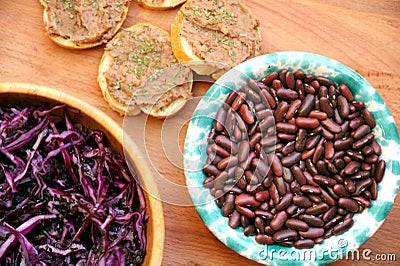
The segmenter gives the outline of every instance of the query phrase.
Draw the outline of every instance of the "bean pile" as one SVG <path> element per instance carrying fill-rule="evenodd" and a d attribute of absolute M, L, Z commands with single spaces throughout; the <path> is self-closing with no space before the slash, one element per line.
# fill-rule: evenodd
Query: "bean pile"
<path fill-rule="evenodd" d="M 375 140 L 372 130 L 375 126 L 375 121 L 363 102 L 355 100 L 349 88 L 344 84 L 338 85 L 325 76 L 314 76 L 300 71 L 292 72 L 286 69 L 270 73 L 260 80 L 248 79 L 247 85 L 229 94 L 223 107 L 218 110 L 213 127 L 208 137 L 208 159 L 203 168 L 206 177 L 203 183 L 214 196 L 223 216 L 229 217 L 229 225 L 233 228 L 242 227 L 246 236 L 255 236 L 255 242 L 262 244 L 277 244 L 302 248 L 310 248 L 333 235 L 341 234 L 346 231 L 354 224 L 353 215 L 371 206 L 371 201 L 377 198 L 377 184 L 383 179 L 385 168 L 385 161 L 380 159 L 381 147 Z"/>

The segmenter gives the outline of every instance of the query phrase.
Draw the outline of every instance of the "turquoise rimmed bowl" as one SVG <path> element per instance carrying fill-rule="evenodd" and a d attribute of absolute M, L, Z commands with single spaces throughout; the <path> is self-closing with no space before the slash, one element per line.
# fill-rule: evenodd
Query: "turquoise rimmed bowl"
<path fill-rule="evenodd" d="M 249 60 L 239 65 L 226 73 L 210 88 L 198 105 L 189 124 L 184 147 L 184 159 L 186 183 L 193 203 L 199 215 L 212 233 L 227 246 L 239 254 L 259 263 L 271 265 L 317 265 L 326 264 L 346 257 L 348 253 L 356 250 L 376 232 L 387 216 L 397 195 L 400 182 L 400 151 L 398 131 L 394 119 L 383 100 L 373 87 L 361 76 L 350 68 L 332 59 L 315 54 L 299 52 L 280 52 L 260 56 Z M 227 218 L 222 216 L 221 212 L 209 190 L 202 185 L 205 176 L 201 170 L 207 159 L 207 143 L 206 139 L 212 127 L 214 118 L 218 110 L 223 104 L 230 90 L 237 90 L 244 85 L 249 77 L 259 79 L 271 72 L 280 70 L 286 68 L 292 71 L 300 70 L 309 74 L 326 76 L 338 84 L 344 83 L 350 88 L 356 100 L 365 102 L 367 108 L 375 118 L 376 126 L 373 131 L 377 141 L 382 147 L 381 159 L 386 160 L 386 169 L 384 179 L 378 186 L 378 197 L 376 201 L 372 201 L 372 206 L 361 213 L 354 215 L 354 226 L 344 234 L 331 237 L 309 249 L 299 249 L 277 245 L 261 245 L 255 242 L 254 237 L 246 237 L 243 233 L 243 228 L 233 229 L 229 227 Z"/>

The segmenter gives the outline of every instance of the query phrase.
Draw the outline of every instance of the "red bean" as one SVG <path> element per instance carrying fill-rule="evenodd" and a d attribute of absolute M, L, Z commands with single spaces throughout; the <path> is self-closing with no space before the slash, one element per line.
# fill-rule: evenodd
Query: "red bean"
<path fill-rule="evenodd" d="M 298 111 L 298 116 L 307 117 L 310 113 L 314 106 L 314 95 L 310 94 L 308 94 L 304 99 Z"/>
<path fill-rule="evenodd" d="M 298 131 L 298 127 L 295 125 L 287 123 L 282 122 L 278 122 L 276 125 L 276 130 L 280 131 L 285 133 L 294 134 Z"/>
<path fill-rule="evenodd" d="M 262 91 L 261 89 L 261 94 L 262 98 L 264 98 L 267 102 L 270 108 L 274 109 L 276 107 L 276 103 L 274 98 L 273 97 L 267 90 L 263 89 Z"/>
<path fill-rule="evenodd" d="M 288 89 L 285 89 L 281 87 L 282 88 L 278 88 L 276 94 L 277 92 L 277 96 L 284 100 L 289 100 L 287 101 L 295 100 L 299 97 L 298 93 L 296 91 Z"/>
<path fill-rule="evenodd" d="M 295 145 L 295 150 L 301 152 L 299 151 L 304 151 L 306 145 L 307 137 L 307 130 L 300 128 L 297 133 Z"/>
<path fill-rule="evenodd" d="M 380 160 L 377 166 L 375 171 L 375 175 L 374 178 L 377 183 L 380 183 L 382 180 L 384 175 L 386 164 L 384 160 Z"/>
<path fill-rule="evenodd" d="M 289 104 L 285 101 L 281 101 L 278 105 L 274 113 L 274 115 L 276 123 L 279 122 L 281 122 L 285 117 L 287 111 L 289 107 Z"/>
<path fill-rule="evenodd" d="M 308 214 L 301 214 L 299 218 L 305 222 L 310 226 L 315 227 L 323 227 L 324 225 L 324 221 L 320 218 L 316 216 Z"/>
<path fill-rule="evenodd" d="M 357 150 L 362 148 L 368 144 L 374 139 L 374 135 L 371 133 L 368 134 L 362 138 L 353 143 L 352 147 Z"/>
<path fill-rule="evenodd" d="M 327 192 L 323 189 L 321 189 L 321 194 L 320 196 L 323 202 L 327 203 L 328 205 L 332 206 L 336 204 L 335 199 Z M 329 189 L 328 187 L 327 189 Z"/>
<path fill-rule="evenodd" d="M 297 232 L 291 229 L 286 229 L 284 230 L 279 231 L 275 233 L 274 232 L 273 239 L 274 241 L 279 242 L 284 242 L 284 241 L 297 239 L 298 235 Z"/>
<path fill-rule="evenodd" d="M 250 143 L 248 141 L 244 140 L 240 142 L 239 149 L 238 158 L 240 162 L 244 162 L 249 155 L 250 151 Z"/>
<path fill-rule="evenodd" d="M 235 229 L 236 228 L 240 226 L 240 217 L 241 217 L 240 213 L 235 210 L 234 210 L 229 217 L 229 222 L 228 222 L 230 227 Z"/>
<path fill-rule="evenodd" d="M 322 219 L 325 222 L 327 222 L 331 220 L 336 216 L 338 208 L 336 207 L 338 206 L 332 206 L 327 212 L 323 214 Z"/>
<path fill-rule="evenodd" d="M 325 97 L 321 97 L 319 100 L 320 110 L 326 113 L 328 117 L 332 117 L 334 113 L 334 112 L 329 100 Z"/>
<path fill-rule="evenodd" d="M 284 211 L 280 211 L 278 212 L 277 212 L 272 220 L 270 221 L 270 225 L 273 230 L 277 231 L 282 228 L 287 219 L 287 213 Z"/>
<path fill-rule="evenodd" d="M 319 122 L 318 119 L 314 118 L 298 117 L 297 117 L 295 121 L 297 126 L 301 127 L 299 128 L 311 129 L 315 128 L 319 126 Z"/>
<path fill-rule="evenodd" d="M 339 87 L 339 91 L 341 95 L 342 94 L 347 100 L 347 101 L 351 102 L 354 101 L 354 98 L 350 90 L 345 84 L 341 84 Z"/>
<path fill-rule="evenodd" d="M 320 175 L 317 175 L 313 176 L 313 178 L 316 183 L 320 185 L 329 186 L 333 186 L 337 183 L 336 180 L 333 179 L 326 176 Z"/>
<path fill-rule="evenodd" d="M 374 119 L 370 112 L 366 109 L 363 109 L 362 112 L 362 114 L 366 123 L 366 124 L 370 126 L 370 128 L 374 128 L 376 124 Z"/>
<path fill-rule="evenodd" d="M 231 108 L 235 111 L 239 110 L 239 109 L 245 101 L 246 97 L 246 94 L 242 92 L 239 92 L 237 95 L 237 96 L 233 102 Z"/>
<path fill-rule="evenodd" d="M 264 191 L 257 192 L 255 195 L 255 199 L 258 201 L 263 202 L 268 200 L 269 198 L 269 191 L 267 190 L 262 190 Z"/>
<path fill-rule="evenodd" d="M 356 212 L 358 209 L 358 205 L 356 201 L 350 198 L 343 198 L 345 197 L 338 199 L 338 204 L 339 206 L 348 210 L 351 212 Z"/>
<path fill-rule="evenodd" d="M 319 194 L 321 193 L 321 189 L 318 187 L 310 185 L 302 185 L 301 187 L 301 191 L 305 192 L 303 193 L 315 194 Z"/>
<path fill-rule="evenodd" d="M 290 218 L 291 219 L 287 219 L 285 223 L 285 226 L 291 229 L 299 231 L 306 231 L 310 228 L 309 227 L 307 223 L 303 221 L 298 219 Z"/>
<path fill-rule="evenodd" d="M 336 235 L 342 234 L 343 233 L 349 229 L 354 223 L 354 222 L 352 218 L 347 218 L 349 219 L 346 219 L 342 222 L 336 225 L 333 229 L 333 233 Z"/>
<path fill-rule="evenodd" d="M 304 86 L 302 82 L 302 81 L 297 79 L 295 85 L 296 91 L 298 92 L 299 96 L 299 97 L 302 101 L 304 99 L 305 89 L 304 91 Z"/>
<path fill-rule="evenodd" d="M 293 152 L 288 155 L 282 158 L 281 161 L 282 165 L 286 167 L 290 167 L 296 163 L 298 163 L 301 159 L 301 153 L 297 152 Z"/>
<path fill-rule="evenodd" d="M 228 156 L 220 161 L 217 166 L 219 168 L 217 169 L 223 170 L 230 167 L 234 166 L 238 164 L 238 160 L 237 157 L 233 156 Z"/>
<path fill-rule="evenodd" d="M 253 219 L 255 217 L 255 213 L 250 209 L 239 205 L 236 205 L 236 209 L 239 213 L 243 215 L 249 219 Z"/>
<path fill-rule="evenodd" d="M 363 125 L 362 125 L 358 128 L 357 129 L 354 133 L 353 137 L 356 139 L 359 139 L 363 137 L 372 131 L 371 130 L 371 129 L 369 125 L 365 124 Z"/>
<path fill-rule="evenodd" d="M 224 128 L 223 123 L 225 122 L 226 118 L 227 111 L 223 108 L 221 108 L 217 113 L 215 119 L 215 125 L 214 123 L 215 130 L 219 131 L 223 131 Z"/>
<path fill-rule="evenodd" d="M 247 86 L 243 86 L 242 89 L 246 94 L 248 99 L 256 104 L 261 102 L 261 98 L 259 94 L 254 91 L 254 90 Z"/>
<path fill-rule="evenodd" d="M 233 213 L 233 212 L 235 209 L 235 204 L 234 206 L 235 201 L 235 197 L 234 195 L 229 193 L 225 197 L 224 203 L 221 209 L 221 212 L 223 216 L 228 216 Z"/>
<path fill-rule="evenodd" d="M 274 216 L 274 214 L 270 213 L 272 212 L 262 210 L 260 209 L 256 209 L 255 211 L 255 215 L 261 217 L 266 218 L 264 219 L 272 220 Z"/>
<path fill-rule="evenodd" d="M 268 86 L 272 84 L 272 81 L 278 78 L 278 72 L 272 72 L 268 74 L 268 75 L 261 79 L 261 82 Z"/>
<path fill-rule="evenodd" d="M 274 125 L 275 121 L 274 122 L 274 117 L 272 116 L 268 116 L 262 120 L 259 125 L 261 131 L 264 132 L 269 128 Z"/>
<path fill-rule="evenodd" d="M 326 113 L 321 111 L 316 110 L 312 110 L 309 114 L 308 116 L 311 118 L 317 118 L 319 120 L 323 120 L 327 118 L 328 117 Z"/>
<path fill-rule="evenodd" d="M 291 89 L 295 89 L 295 80 L 294 76 L 292 72 L 288 71 L 285 76 L 285 79 L 287 87 Z"/>
<path fill-rule="evenodd" d="M 352 162 L 348 163 L 344 169 L 344 173 L 347 175 L 352 175 L 356 173 L 360 167 L 361 165 L 360 163 L 355 161 L 350 161 Z"/>
<path fill-rule="evenodd" d="M 316 238 L 322 236 L 324 233 L 324 229 L 319 227 L 309 227 L 309 229 L 308 230 L 303 232 L 301 230 L 299 233 L 302 237 L 307 238 Z"/>
<path fill-rule="evenodd" d="M 328 130 L 332 133 L 340 133 L 342 129 L 341 129 L 340 125 L 339 125 L 331 119 L 329 118 L 326 119 L 321 121 L 321 125 L 322 125 Z"/>
<path fill-rule="evenodd" d="M 306 209 L 305 213 L 308 214 L 314 215 L 316 216 L 325 212 L 329 209 L 329 207 L 326 203 L 322 202 Z"/>
<path fill-rule="evenodd" d="M 274 243 L 274 241 L 272 237 L 264 234 L 257 234 L 255 237 L 255 241 L 260 244 L 266 245 L 270 245 Z"/>
<path fill-rule="evenodd" d="M 295 115 L 302 102 L 300 99 L 296 99 L 298 100 L 292 101 L 292 102 L 289 106 L 288 110 L 287 110 L 285 118 L 288 120 L 292 119 Z"/>

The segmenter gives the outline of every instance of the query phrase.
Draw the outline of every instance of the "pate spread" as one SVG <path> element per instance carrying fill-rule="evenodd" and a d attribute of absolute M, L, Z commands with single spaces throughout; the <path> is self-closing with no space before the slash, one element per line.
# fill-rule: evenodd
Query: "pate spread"
<path fill-rule="evenodd" d="M 118 37 L 107 44 L 106 50 L 112 58 L 111 64 L 108 69 L 104 74 L 109 90 L 110 95 L 117 101 L 126 105 L 154 105 L 153 108 L 157 110 L 167 106 L 176 99 L 181 98 L 187 99 L 191 97 L 191 79 L 189 80 L 190 69 L 182 65 L 178 64 L 174 65 L 177 61 L 173 54 L 168 35 L 167 33 L 146 25 L 144 25 L 134 31 L 125 30 L 119 33 Z"/>
<path fill-rule="evenodd" d="M 261 37 L 259 33 L 259 21 L 253 17 L 246 7 L 236 0 L 198 0 L 194 1 L 188 1 L 185 6 L 181 11 L 184 18 L 181 32 L 181 36 L 185 38 L 193 48 L 195 55 L 204 60 L 224 62 L 232 67 L 255 55 L 260 50 L 261 44 Z"/>
<path fill-rule="evenodd" d="M 49 34 L 58 35 L 77 43 L 105 42 L 113 37 L 117 29 L 118 24 L 120 24 L 124 18 L 124 10 L 127 6 L 128 0 L 46 0 L 49 15 L 48 22 L 48 30 Z"/>

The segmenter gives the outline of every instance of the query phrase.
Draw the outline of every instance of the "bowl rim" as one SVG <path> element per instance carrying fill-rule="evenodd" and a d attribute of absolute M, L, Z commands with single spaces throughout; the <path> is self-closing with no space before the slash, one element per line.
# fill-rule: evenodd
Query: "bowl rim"
<path fill-rule="evenodd" d="M 230 70 L 214 83 L 204 96 L 210 98 L 210 101 L 218 99 L 212 93 L 219 89 L 222 90 L 226 87 L 231 87 L 223 82 L 230 81 L 226 79 L 231 73 L 236 79 L 240 79 L 240 74 L 244 73 L 244 77 L 254 77 L 260 73 L 256 71 L 250 74 L 245 72 L 251 69 L 251 65 L 256 65 L 269 66 L 273 58 L 278 58 L 304 57 L 310 61 L 310 58 L 321 60 L 325 63 L 330 63 L 334 64 L 347 74 L 349 78 L 356 79 L 362 83 L 363 88 L 368 85 L 373 91 L 383 104 L 385 113 L 389 117 L 394 118 L 379 94 L 365 78 L 351 68 L 344 64 L 331 58 L 313 53 L 292 51 L 283 52 L 278 52 L 261 55 L 243 62 Z M 219 225 L 213 224 L 211 220 L 213 215 L 218 214 L 211 211 L 207 211 L 205 206 L 212 204 L 216 205 L 214 202 L 200 203 L 196 197 L 204 197 L 204 191 L 209 191 L 208 189 L 204 189 L 193 188 L 193 186 L 199 185 L 198 181 L 193 181 L 194 175 L 193 171 L 188 170 L 191 166 L 190 157 L 184 155 L 185 161 L 185 178 L 189 191 L 190 196 L 195 206 L 197 212 L 209 230 L 222 242 L 227 246 L 239 254 L 249 259 L 262 263 L 286 263 L 302 265 L 302 263 L 308 264 L 319 263 L 329 263 L 341 258 L 334 259 L 309 261 L 305 260 L 301 261 L 284 261 L 278 260 L 272 261 L 267 258 L 264 260 L 256 260 L 249 250 L 242 250 L 238 251 L 239 247 L 235 246 L 238 243 L 233 243 L 232 239 L 228 240 L 228 237 L 221 234 Z M 201 128 L 201 123 L 205 121 L 199 121 L 195 116 L 200 114 L 200 116 L 206 113 L 214 119 L 215 113 L 213 109 L 210 115 L 210 111 L 201 113 L 198 109 L 202 102 L 200 102 L 197 107 L 190 122 L 187 132 L 184 149 L 185 155 L 196 150 L 200 151 L 199 142 L 193 134 Z M 345 247 L 344 252 L 350 252 L 362 246 L 379 228 L 389 213 L 397 196 L 400 182 L 400 176 L 395 176 L 395 181 L 394 196 L 390 199 L 389 208 L 385 208 L 382 212 L 384 218 L 379 222 L 378 226 L 373 227 L 368 236 L 357 245 Z M 392 128 L 397 149 L 394 150 L 399 155 L 399 137 L 396 124 L 393 118 L 393 124 L 387 126 Z M 291 63 L 274 62 L 282 68 L 291 68 Z M 399 171 L 399 161 L 394 159 L 393 167 Z M 219 209 L 219 217 L 227 220 L 223 223 L 229 227 L 227 223 L 228 219 L 220 214 L 220 210 L 217 206 L 217 212 Z M 209 129 L 201 133 L 206 137 L 209 132 Z M 204 176 L 196 176 L 197 180 L 204 180 Z M 239 72 L 239 75 L 234 76 L 232 72 Z M 226 98 L 220 97 L 221 103 Z M 265 68 L 263 72 L 268 72 Z M 388 164 L 385 169 L 388 170 Z M 189 147 L 192 145 L 197 147 Z M 239 89 L 235 86 L 234 89 Z M 260 76 L 255 78 L 262 78 Z M 224 97 L 228 95 L 225 93 Z"/>
<path fill-rule="evenodd" d="M 153 190 L 151 195 L 144 191 L 146 197 L 147 205 L 150 206 L 149 221 L 151 224 L 146 229 L 147 233 L 151 235 L 152 241 L 147 241 L 148 245 L 146 248 L 146 255 L 144 263 L 148 265 L 161 265 L 163 256 L 165 237 L 165 232 L 164 217 L 162 203 L 157 199 L 158 195 L 158 190 L 152 173 L 149 166 L 144 162 L 142 153 L 137 146 L 129 136 L 124 136 L 124 132 L 121 126 L 114 120 L 101 110 L 94 106 L 72 95 L 60 90 L 41 85 L 21 82 L 0 82 L 0 95 L 11 94 L 19 94 L 35 96 L 53 101 L 67 104 L 69 106 L 80 110 L 80 112 L 86 115 L 95 122 L 106 128 L 113 136 L 117 142 L 117 145 L 121 147 L 121 154 L 123 149 L 123 145 L 127 145 L 131 148 L 123 150 L 123 156 L 127 152 L 129 156 L 129 161 L 132 162 L 138 175 L 145 186 L 151 186 Z"/>

